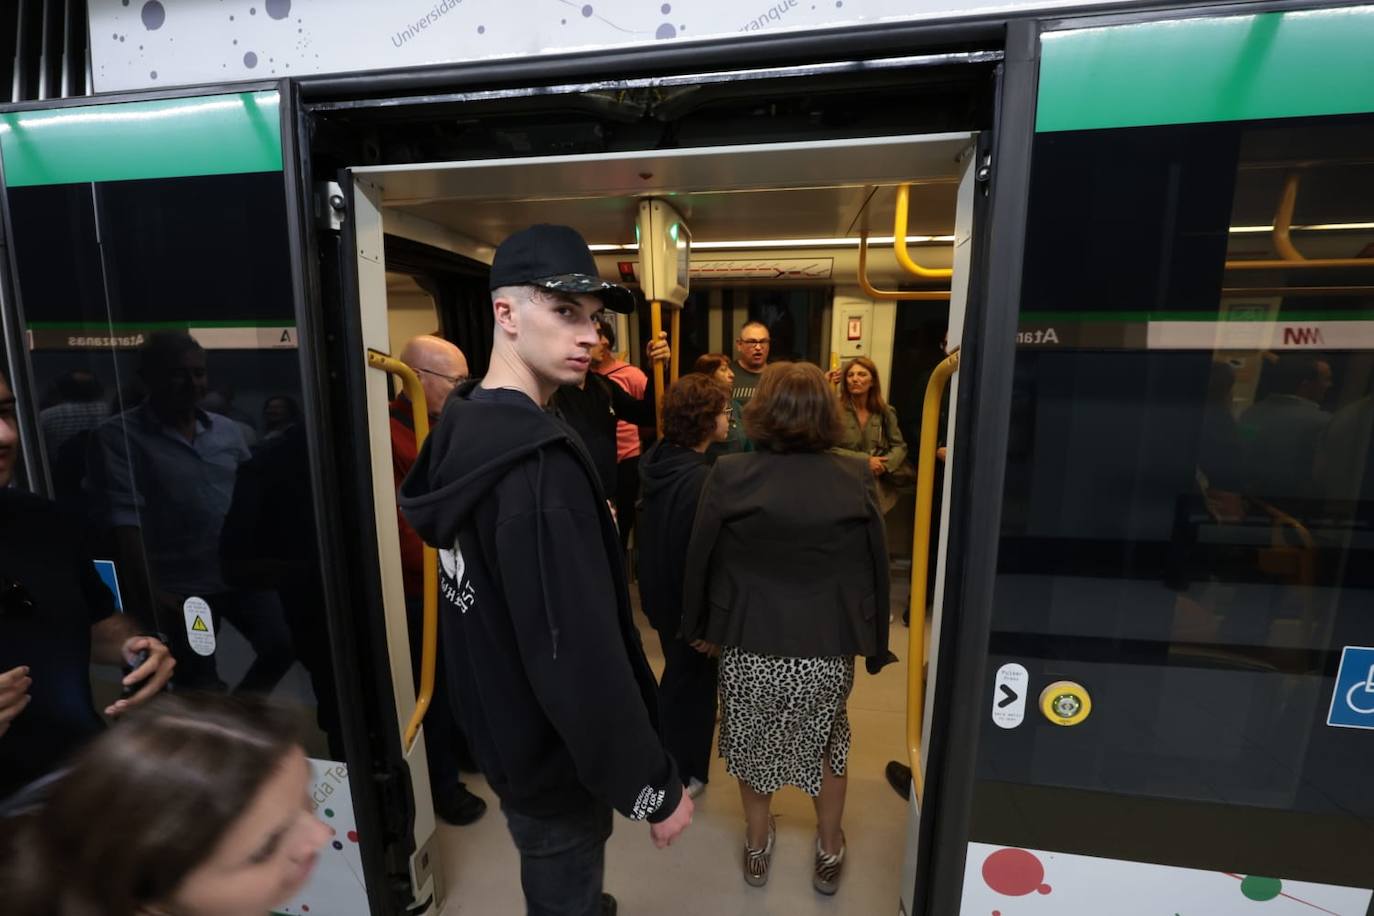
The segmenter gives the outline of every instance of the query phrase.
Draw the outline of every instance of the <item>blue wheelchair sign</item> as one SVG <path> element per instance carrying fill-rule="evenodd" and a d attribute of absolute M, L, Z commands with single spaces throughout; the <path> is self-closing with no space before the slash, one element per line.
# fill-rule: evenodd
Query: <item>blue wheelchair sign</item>
<path fill-rule="evenodd" d="M 1343 651 L 1337 675 L 1327 722 L 1329 726 L 1374 730 L 1374 647 L 1346 646 Z"/>

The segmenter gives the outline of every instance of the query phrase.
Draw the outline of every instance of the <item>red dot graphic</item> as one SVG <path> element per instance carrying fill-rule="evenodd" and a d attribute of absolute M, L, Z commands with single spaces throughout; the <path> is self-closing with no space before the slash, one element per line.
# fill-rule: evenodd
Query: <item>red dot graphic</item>
<path fill-rule="evenodd" d="M 1049 895 L 1052 891 L 1052 887 L 1047 884 L 1041 884 L 1036 890 L 1038 894 L 1043 895 Z"/>
<path fill-rule="evenodd" d="M 1023 896 L 1034 892 L 1049 893 L 1049 886 L 1043 885 L 1044 871 L 1042 863 L 1031 853 L 1021 849 L 1010 848 L 999 850 L 989 855 L 982 866 L 982 875 L 987 886 L 998 893 L 1009 896 Z"/>
<path fill-rule="evenodd" d="M 347 837 L 351 842 L 356 843 L 358 842 L 358 835 L 356 831 L 350 831 L 347 833 Z"/>

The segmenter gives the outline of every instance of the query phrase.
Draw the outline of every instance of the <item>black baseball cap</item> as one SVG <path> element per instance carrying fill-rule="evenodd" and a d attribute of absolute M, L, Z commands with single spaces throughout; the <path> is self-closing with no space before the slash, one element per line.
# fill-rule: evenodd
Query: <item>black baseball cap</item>
<path fill-rule="evenodd" d="M 608 309 L 623 314 L 632 314 L 635 310 L 634 295 L 625 287 L 604 281 L 599 277 L 594 258 L 581 234 L 567 225 L 537 224 L 511 234 L 496 249 L 490 272 L 490 290 L 508 286 L 533 285 L 568 294 L 589 294 L 597 296 Z"/>

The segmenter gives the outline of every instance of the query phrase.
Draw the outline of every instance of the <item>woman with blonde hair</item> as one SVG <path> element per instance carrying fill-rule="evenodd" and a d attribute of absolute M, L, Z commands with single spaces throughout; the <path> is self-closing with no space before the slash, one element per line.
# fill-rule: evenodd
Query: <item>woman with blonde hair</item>
<path fill-rule="evenodd" d="M 729 773 L 738 779 L 746 818 L 743 864 L 745 881 L 756 887 L 767 882 L 776 829 L 770 811 L 772 794 L 785 785 L 795 785 L 813 797 L 818 820 L 812 885 L 824 895 L 836 892 L 845 854 L 842 825 L 850 735 L 846 706 L 853 682 L 855 656 L 864 656 L 870 674 L 894 659 L 887 650 L 889 586 L 885 535 L 872 475 L 861 460 L 831 451 L 843 433 L 837 403 L 824 375 L 813 364 L 780 362 L 767 366 L 744 415 L 745 428 L 758 451 L 721 457 L 705 482 L 687 555 L 681 637 L 720 646 L 721 751 Z"/>
<path fill-rule="evenodd" d="M 903 474 L 908 449 L 898 424 L 896 411 L 883 399 L 878 369 L 871 359 L 860 355 L 849 361 L 841 373 L 840 414 L 843 429 L 838 448 L 865 456 L 870 471 L 876 480 L 880 506 L 885 515 L 897 501 L 895 477 Z"/>

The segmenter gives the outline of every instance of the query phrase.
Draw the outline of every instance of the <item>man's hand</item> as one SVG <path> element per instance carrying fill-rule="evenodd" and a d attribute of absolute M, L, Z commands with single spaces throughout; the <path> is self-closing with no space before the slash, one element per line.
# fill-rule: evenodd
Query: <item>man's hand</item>
<path fill-rule="evenodd" d="M 0 737 L 7 731 L 11 723 L 27 706 L 31 700 L 28 690 L 32 682 L 28 666 L 22 666 L 0 673 Z"/>
<path fill-rule="evenodd" d="M 126 662 L 131 665 L 136 663 L 140 653 L 147 651 L 147 659 L 122 679 L 122 684 L 127 687 L 139 684 L 139 688 L 132 696 L 117 701 L 105 709 L 106 715 L 116 718 L 132 708 L 145 702 L 163 689 L 172 676 L 176 663 L 167 646 L 155 637 L 139 636 L 124 641 L 122 653 Z"/>
<path fill-rule="evenodd" d="M 840 369 L 835 369 L 827 371 L 826 375 L 827 381 L 832 385 L 839 385 L 842 380 L 842 373 Z"/>
<path fill-rule="evenodd" d="M 700 653 L 713 657 L 719 656 L 720 647 L 716 644 L 707 641 L 703 639 L 698 639 L 693 641 L 689 644 L 691 648 Z"/>
<path fill-rule="evenodd" d="M 668 362 L 671 357 L 671 348 L 667 341 L 667 332 L 660 330 L 657 339 L 652 339 L 646 344 L 645 351 L 646 358 L 651 361 Z"/>
<path fill-rule="evenodd" d="M 868 459 L 870 470 L 876 477 L 886 473 L 886 457 L 872 456 Z"/>
<path fill-rule="evenodd" d="M 684 790 L 677 807 L 671 816 L 662 822 L 651 825 L 651 836 L 656 847 L 660 849 L 667 848 L 691 823 L 694 810 L 694 805 L 689 795 Z"/>

